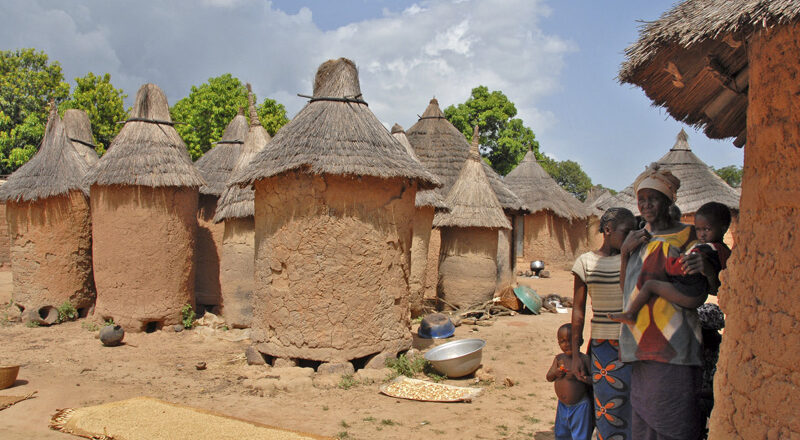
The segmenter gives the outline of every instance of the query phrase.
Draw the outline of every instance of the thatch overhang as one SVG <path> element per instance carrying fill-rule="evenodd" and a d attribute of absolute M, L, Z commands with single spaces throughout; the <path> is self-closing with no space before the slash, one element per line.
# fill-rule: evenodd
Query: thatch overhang
<path fill-rule="evenodd" d="M 437 99 L 433 98 L 417 122 L 405 133 L 422 165 L 439 178 L 442 182 L 441 194 L 448 194 L 459 174 L 462 167 L 469 156 L 470 144 L 461 132 L 446 119 L 440 107 Z M 481 164 L 492 188 L 504 210 L 514 213 L 529 211 L 524 203 L 513 191 L 508 188 L 501 177 L 487 164 L 481 159 Z"/>
<path fill-rule="evenodd" d="M 63 118 L 63 122 L 66 133 L 73 146 L 90 166 L 97 162 L 99 158 L 95 148 L 90 119 L 85 111 L 78 109 L 69 109 L 64 112 Z"/>
<path fill-rule="evenodd" d="M 240 107 L 238 113 L 229 123 L 224 130 L 221 140 L 193 164 L 207 183 L 199 188 L 201 194 L 220 196 L 227 189 L 227 183 L 239 158 L 248 130 L 248 123 L 247 118 L 244 114 L 244 109 Z"/>
<path fill-rule="evenodd" d="M 428 189 L 417 191 L 415 199 L 415 207 L 432 207 L 438 210 L 445 210 L 449 209 L 446 204 L 442 195 L 435 189 Z M 396 123 L 391 130 L 392 136 L 402 144 L 414 160 L 421 163 L 409 141 L 402 126 Z"/>
<path fill-rule="evenodd" d="M 657 162 L 663 170 L 668 170 L 680 180 L 680 186 L 678 190 L 676 204 L 683 214 L 691 214 L 695 212 L 704 204 L 712 201 L 724 204 L 734 211 L 738 211 L 740 194 L 738 190 L 730 186 L 721 178 L 706 164 L 692 152 L 688 142 L 688 137 L 685 131 L 681 130 L 673 147 L 661 158 Z M 603 211 L 611 207 L 624 207 L 638 214 L 638 208 L 633 184 L 617 194 L 595 204 L 596 208 Z"/>
<path fill-rule="evenodd" d="M 717 139 L 735 137 L 734 145 L 741 147 L 746 143 L 746 115 L 749 72 L 746 48 L 749 36 L 753 31 L 778 25 L 796 23 L 800 17 L 800 2 L 789 0 L 687 0 L 662 15 L 660 19 L 642 26 L 639 41 L 626 49 L 627 60 L 622 64 L 619 76 L 620 81 L 640 86 L 655 105 L 663 107 L 676 119 L 696 127 L 703 127 L 708 137 Z"/>
<path fill-rule="evenodd" d="M 92 185 L 132 185 L 154 187 L 199 187 L 206 184 L 200 173 L 194 166 L 184 143 L 173 126 L 167 100 L 162 90 L 153 84 L 145 84 L 139 89 L 131 115 L 102 158 L 92 167 L 87 175 L 87 184 Z"/>
<path fill-rule="evenodd" d="M 469 154 L 444 202 L 450 207 L 450 212 L 437 212 L 434 217 L 433 227 L 441 227 L 511 229 L 511 224 L 504 213 L 499 201 L 489 182 L 484 170 L 478 149 L 478 130 L 476 125 L 472 144 Z"/>
<path fill-rule="evenodd" d="M 90 167 L 76 150 L 66 134 L 63 123 L 58 115 L 55 104 L 51 100 L 51 107 L 44 135 L 38 151 L 31 159 L 12 174 L 0 188 L 0 201 L 30 202 L 51 197 L 66 195 L 71 191 L 79 190 L 88 196 L 88 186 L 84 184 L 84 177 Z"/>
<path fill-rule="evenodd" d="M 214 222 L 221 222 L 227 219 L 238 218 L 245 218 L 254 216 L 255 208 L 254 204 L 255 196 L 252 187 L 244 187 L 231 183 L 226 186 L 219 200 L 214 218 Z M 248 131 L 238 159 L 233 170 L 234 174 L 246 168 L 257 154 L 271 141 L 270 135 L 261 124 L 255 107 L 253 94 L 249 93 L 249 114 L 250 118 Z"/>
<path fill-rule="evenodd" d="M 325 174 L 351 176 L 371 176 L 385 179 L 396 178 L 405 178 L 417 181 L 421 190 L 440 186 L 439 180 L 412 158 L 369 109 L 361 94 L 357 68 L 351 60 L 340 58 L 327 61 L 320 66 L 315 77 L 313 96 L 308 104 L 287 124 L 277 132 L 269 147 L 261 151 L 246 169 L 236 173 L 234 179 L 237 184 L 248 185 L 258 180 L 294 170 L 315 174 Z"/>
<path fill-rule="evenodd" d="M 520 196 L 526 205 L 533 213 L 548 210 L 559 216 L 569 220 L 582 219 L 590 216 L 590 211 L 579 200 L 562 188 L 558 184 L 538 163 L 533 151 L 529 151 L 518 165 L 506 176 L 504 181 L 514 192 Z"/>

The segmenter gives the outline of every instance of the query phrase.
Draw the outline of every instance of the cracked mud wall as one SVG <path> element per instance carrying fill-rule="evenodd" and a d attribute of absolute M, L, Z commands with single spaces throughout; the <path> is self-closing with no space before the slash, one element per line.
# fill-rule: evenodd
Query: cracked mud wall
<path fill-rule="evenodd" d="M 179 323 L 181 319 L 180 309 L 186 304 L 194 305 L 194 252 L 197 217 L 198 193 L 196 188 L 177 187 L 109 186 L 93 185 L 91 189 L 91 202 L 94 240 L 93 244 L 95 281 L 98 294 L 95 315 L 104 320 L 110 318 L 130 332 L 143 331 L 148 323 L 155 323 L 156 328 Z"/>
<path fill-rule="evenodd" d="M 446 227 L 441 229 L 441 255 L 440 259 L 438 295 L 446 302 L 456 307 L 469 305 L 489 300 L 493 297 L 497 284 L 497 267 L 496 263 L 498 235 L 498 229 L 476 228 L 458 228 Z"/>
<path fill-rule="evenodd" d="M 411 342 L 408 294 L 409 262 L 416 184 L 403 179 L 356 178 L 300 173 L 287 173 L 255 183 L 256 268 L 252 336 L 261 352 L 272 356 L 334 362 L 347 361 L 380 352 L 395 352 L 410 348 Z"/>
<path fill-rule="evenodd" d="M 800 214 L 800 93 L 800 27 L 787 25 L 756 33 L 748 44 L 750 74 L 744 171 L 736 243 L 726 271 L 722 272 L 723 287 L 719 295 L 719 303 L 727 318 L 715 382 L 715 404 L 711 421 L 711 439 L 779 439 L 800 438 L 800 418 L 797 413 L 800 402 L 800 301 L 796 298 L 800 281 L 800 235 L 797 231 Z"/>
<path fill-rule="evenodd" d="M 411 270 L 409 280 L 409 293 L 411 313 L 412 317 L 416 317 L 422 314 L 423 310 L 426 278 L 428 263 L 428 258 L 429 244 L 434 214 L 434 208 L 427 206 L 425 207 L 419 207 L 415 209 L 412 244 L 411 249 Z M 437 256 L 434 260 L 439 260 Z"/>
<path fill-rule="evenodd" d="M 73 191 L 67 195 L 38 200 L 34 202 L 8 202 L 6 206 L 6 216 L 11 243 L 11 252 L 13 283 L 12 299 L 18 305 L 35 310 L 47 306 L 58 307 L 68 300 L 76 309 L 92 307 L 95 297 L 92 275 L 91 224 L 88 199 L 80 191 Z"/>
<path fill-rule="evenodd" d="M 195 275 L 195 296 L 197 304 L 213 306 L 220 304 L 221 297 L 220 274 L 220 264 L 222 251 L 224 228 L 224 223 L 214 223 L 213 218 L 215 214 L 219 197 L 214 195 L 200 194 L 199 199 L 197 216 L 198 224 L 196 240 Z"/>
<path fill-rule="evenodd" d="M 497 231 L 498 237 L 497 252 L 496 261 L 497 269 L 496 290 L 498 291 L 508 286 L 515 284 L 515 276 L 513 272 L 514 265 L 512 260 L 513 236 L 513 231 L 509 229 L 501 229 Z M 509 221 L 513 226 L 513 218 L 507 215 Z"/>
<path fill-rule="evenodd" d="M 244 328 L 250 326 L 253 314 L 252 296 L 254 287 L 255 255 L 255 230 L 253 217 L 233 218 L 225 220 L 222 250 L 222 259 L 220 267 L 220 278 L 222 293 L 222 315 L 228 325 L 237 328 Z"/>
<path fill-rule="evenodd" d="M 530 270 L 530 261 L 541 260 L 545 262 L 546 268 L 552 268 L 558 265 L 570 266 L 578 256 L 590 250 L 592 241 L 590 227 L 587 219 L 575 219 L 571 222 L 562 217 L 553 215 L 551 211 L 541 211 L 524 216 L 523 236 L 523 255 L 517 257 L 517 270 Z"/>
<path fill-rule="evenodd" d="M 8 223 L 0 220 L 0 267 L 9 266 L 11 261 L 10 250 L 11 245 L 8 228 Z M 0 201 L 0 219 L 6 219 L 6 204 Z"/>
<path fill-rule="evenodd" d="M 439 271 L 441 240 L 441 231 L 437 228 L 433 228 L 430 233 L 426 266 L 426 274 L 424 286 L 424 301 L 429 302 L 436 299 L 439 280 Z"/>

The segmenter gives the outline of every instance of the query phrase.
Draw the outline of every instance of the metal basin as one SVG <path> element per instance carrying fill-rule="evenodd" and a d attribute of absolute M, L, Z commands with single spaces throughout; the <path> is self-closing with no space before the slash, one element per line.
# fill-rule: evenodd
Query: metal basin
<path fill-rule="evenodd" d="M 443 344 L 432 349 L 425 353 L 424 358 L 431 363 L 434 368 L 441 373 L 449 377 L 453 378 L 465 376 L 470 374 L 477 370 L 481 364 L 482 353 L 482 349 L 485 345 L 485 341 L 481 339 L 464 339 Z"/>
<path fill-rule="evenodd" d="M 532 261 L 530 265 L 532 271 L 539 271 L 543 269 L 544 269 L 544 262 L 540 260 L 535 260 L 537 261 Z"/>

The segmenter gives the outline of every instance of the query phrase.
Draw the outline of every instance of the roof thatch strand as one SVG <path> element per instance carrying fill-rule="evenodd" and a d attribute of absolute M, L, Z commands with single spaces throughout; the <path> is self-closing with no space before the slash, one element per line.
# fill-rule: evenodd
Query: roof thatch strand
<path fill-rule="evenodd" d="M 254 215 L 254 191 L 251 186 L 243 187 L 232 183 L 229 178 L 229 183 L 219 199 L 214 221 L 219 222 L 233 218 L 246 218 Z M 246 168 L 257 154 L 271 141 L 271 137 L 261 124 L 255 107 L 253 94 L 249 92 L 249 112 L 250 116 L 249 127 L 241 153 L 233 170 L 233 174 Z"/>
<path fill-rule="evenodd" d="M 444 201 L 444 197 L 435 189 L 425 189 L 417 191 L 415 199 L 415 207 L 433 207 L 438 210 L 444 209 L 448 209 L 448 208 Z M 392 136 L 400 142 L 415 161 L 419 162 L 419 160 L 410 144 L 403 128 L 403 127 L 396 123 L 391 130 Z"/>
<path fill-rule="evenodd" d="M 77 152 L 83 157 L 87 164 L 91 166 L 99 160 L 91 129 L 91 123 L 89 118 L 85 111 L 78 109 L 69 109 L 64 112 L 63 123 L 67 136 L 72 143 Z"/>
<path fill-rule="evenodd" d="M 469 154 L 470 145 L 462 133 L 446 119 L 440 108 L 437 100 L 433 98 L 417 123 L 405 132 L 421 164 L 440 179 L 442 183 L 440 194 L 448 194 Z M 481 164 L 492 188 L 504 209 L 512 211 L 527 211 L 523 201 L 506 186 L 500 176 L 487 164 L 481 160 Z"/>
<path fill-rule="evenodd" d="M 96 165 L 92 167 L 87 175 L 87 182 L 91 185 L 136 185 L 152 187 L 181 186 L 198 187 L 205 184 L 200 172 L 194 167 L 184 143 L 172 125 L 168 103 L 163 91 L 154 84 L 145 84 L 138 90 L 131 116 L 111 144 L 108 150 Z"/>
<path fill-rule="evenodd" d="M 29 202 L 56 196 L 67 195 L 70 191 L 79 190 L 88 196 L 88 188 L 84 183 L 84 177 L 90 167 L 76 150 L 68 138 L 54 102 L 51 101 L 51 108 L 43 139 L 38 151 L 29 161 L 14 172 L 0 188 L 0 199 L 7 201 Z"/>
<path fill-rule="evenodd" d="M 557 182 L 538 164 L 534 151 L 528 151 L 523 159 L 505 178 L 505 183 L 517 194 L 521 197 L 528 208 L 533 212 L 551 210 L 555 215 L 571 220 L 589 217 L 590 213 L 579 200 L 559 186 Z"/>
<path fill-rule="evenodd" d="M 244 114 L 244 109 L 240 107 L 238 113 L 230 122 L 225 129 L 220 141 L 193 164 L 199 170 L 206 183 L 199 188 L 200 193 L 219 196 L 225 191 L 229 179 L 239 157 L 248 129 L 247 118 Z"/>
<path fill-rule="evenodd" d="M 437 212 L 434 217 L 433 226 L 438 227 L 468 227 L 502 229 L 511 229 L 511 225 L 490 185 L 483 168 L 480 164 L 482 162 L 478 149 L 478 128 L 476 125 L 471 150 L 468 157 L 445 200 L 446 204 L 451 208 L 450 212 Z"/>
<path fill-rule="evenodd" d="M 691 214 L 695 212 L 704 204 L 712 201 L 721 203 L 733 210 L 739 210 L 739 192 L 731 187 L 692 152 L 688 143 L 688 135 L 682 130 L 677 136 L 676 142 L 669 152 L 656 162 L 660 168 L 669 171 L 681 181 L 677 194 L 676 204 L 683 214 Z M 597 201 L 594 206 L 599 212 L 611 207 L 625 207 L 636 213 L 638 209 L 632 184 L 616 195 L 606 199 Z"/>
<path fill-rule="evenodd" d="M 687 0 L 662 15 L 660 19 L 642 26 L 639 41 L 626 49 L 627 59 L 623 64 L 619 75 L 620 81 L 641 86 L 654 105 L 666 107 L 669 113 L 678 120 L 699 127 L 705 126 L 705 133 L 712 138 L 736 137 L 734 144 L 741 147 L 746 141 L 746 109 L 749 72 L 745 42 L 749 34 L 758 29 L 794 23 L 800 18 L 800 2 L 793 0 Z"/>
<path fill-rule="evenodd" d="M 406 178 L 418 180 L 422 189 L 439 186 L 438 180 L 411 157 L 378 120 L 362 99 L 356 66 L 352 61 L 344 58 L 326 61 L 318 68 L 314 84 L 313 98 L 297 115 L 276 134 L 269 148 L 262 150 L 245 170 L 235 173 L 235 181 L 240 184 L 250 184 L 259 179 L 275 176 L 288 171 L 301 170 L 308 173 L 359 176 L 370 176 L 382 178 Z"/>

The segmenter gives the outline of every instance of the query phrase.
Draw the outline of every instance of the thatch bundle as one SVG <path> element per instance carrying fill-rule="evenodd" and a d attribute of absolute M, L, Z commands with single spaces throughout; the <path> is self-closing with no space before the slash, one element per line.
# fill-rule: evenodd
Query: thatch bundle
<path fill-rule="evenodd" d="M 224 130 L 221 140 L 216 145 L 197 160 L 194 164 L 202 176 L 206 183 L 199 188 L 200 194 L 205 194 L 219 196 L 227 189 L 227 183 L 237 162 L 248 128 L 247 118 L 244 114 L 244 109 L 240 107 L 236 116 L 229 123 Z"/>
<path fill-rule="evenodd" d="M 43 139 L 38 152 L 29 161 L 10 176 L 0 189 L 0 199 L 6 202 L 6 215 L 11 246 L 11 257 L 14 287 L 12 297 L 15 303 L 33 314 L 33 318 L 43 317 L 47 323 L 55 322 L 55 308 L 67 301 L 79 309 L 86 309 L 95 301 L 92 279 L 91 243 L 91 227 L 87 197 L 88 191 L 82 180 L 89 167 L 68 138 L 54 103 L 51 101 L 51 108 Z"/>
<path fill-rule="evenodd" d="M 66 133 L 76 150 L 90 166 L 99 160 L 97 152 L 96 152 L 89 118 L 85 111 L 77 109 L 69 109 L 64 112 L 63 121 Z"/>
<path fill-rule="evenodd" d="M 444 202 L 444 198 L 437 189 L 426 189 L 424 190 L 419 190 L 416 195 L 415 204 L 416 207 L 432 207 L 438 210 L 444 210 L 448 209 L 447 205 Z M 403 127 L 396 123 L 393 126 L 391 130 L 392 135 L 404 146 L 406 150 L 413 159 L 421 164 L 403 129 Z"/>

